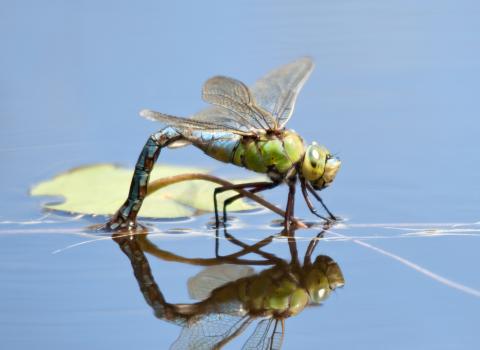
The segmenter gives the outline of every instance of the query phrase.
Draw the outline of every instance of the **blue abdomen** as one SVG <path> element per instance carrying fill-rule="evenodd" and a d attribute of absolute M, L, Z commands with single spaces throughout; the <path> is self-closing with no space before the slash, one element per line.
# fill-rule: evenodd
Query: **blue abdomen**
<path fill-rule="evenodd" d="M 216 132 L 212 133 L 203 131 L 193 131 L 188 137 L 188 140 L 207 154 L 213 158 L 224 162 L 231 163 L 233 157 L 234 151 L 238 145 L 242 136 L 226 132 Z"/>

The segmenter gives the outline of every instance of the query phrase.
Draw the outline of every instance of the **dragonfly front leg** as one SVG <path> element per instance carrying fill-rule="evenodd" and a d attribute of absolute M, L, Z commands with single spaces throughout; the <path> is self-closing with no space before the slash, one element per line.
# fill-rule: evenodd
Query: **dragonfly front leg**
<path fill-rule="evenodd" d="M 319 194 L 315 191 L 309 183 L 306 183 L 306 186 L 308 190 L 320 203 L 327 213 L 328 213 L 331 220 L 335 221 L 339 220 L 327 207 L 324 203 L 322 199 Z"/>
<path fill-rule="evenodd" d="M 230 190 L 239 189 L 243 189 L 251 187 L 257 187 L 265 185 L 270 185 L 273 183 L 269 182 L 254 182 L 250 183 L 246 183 L 233 185 L 230 186 L 226 186 L 215 188 L 213 197 L 214 201 L 214 205 L 215 215 L 216 226 L 218 227 L 220 223 L 218 212 L 218 204 L 217 195 L 223 192 Z M 224 217 L 224 222 L 226 222 L 226 217 Z"/>
<path fill-rule="evenodd" d="M 162 148 L 179 139 L 182 137 L 172 128 L 166 128 L 150 136 L 145 145 L 137 161 L 131 183 L 127 200 L 125 202 L 113 216 L 105 226 L 105 228 L 110 230 L 127 229 L 134 229 L 136 226 L 136 218 L 141 207 L 144 199 L 147 193 L 147 188 L 150 174 Z"/>
<path fill-rule="evenodd" d="M 312 213 L 318 217 L 326 221 L 328 221 L 328 219 L 323 216 L 319 214 L 318 214 L 317 210 L 313 205 L 308 195 L 306 182 L 304 178 L 301 178 L 300 180 L 302 193 L 308 207 L 311 212 Z"/>

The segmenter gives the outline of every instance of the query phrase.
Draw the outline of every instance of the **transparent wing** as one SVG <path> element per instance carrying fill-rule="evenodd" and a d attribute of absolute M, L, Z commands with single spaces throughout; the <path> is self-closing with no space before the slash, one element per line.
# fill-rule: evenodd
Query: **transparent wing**
<path fill-rule="evenodd" d="M 141 116 L 147 119 L 157 121 L 180 130 L 184 130 L 221 131 L 230 132 L 236 134 L 247 136 L 255 135 L 254 131 L 249 131 L 248 129 L 235 124 L 224 122 L 220 119 L 210 118 L 184 118 L 173 116 L 150 110 L 145 109 L 140 112 Z M 209 113 L 214 113 L 213 111 Z"/>
<path fill-rule="evenodd" d="M 254 274 L 254 269 L 249 266 L 244 266 L 229 264 L 222 264 L 220 265 L 208 266 L 189 279 L 187 284 L 190 297 L 197 300 L 203 300 L 209 297 L 213 290 L 223 285 Z"/>
<path fill-rule="evenodd" d="M 283 329 L 280 330 L 278 329 L 280 321 L 271 318 L 267 318 L 259 322 L 252 335 L 248 339 L 242 348 L 242 350 L 266 350 L 264 349 L 273 350 L 273 349 L 277 350 L 281 349 L 281 347 L 283 340 Z"/>
<path fill-rule="evenodd" d="M 275 119 L 267 112 L 257 106 L 247 86 L 241 82 L 232 78 L 221 76 L 216 76 L 206 81 L 203 87 L 202 94 L 203 99 L 208 103 L 222 107 L 230 112 L 230 117 L 245 126 L 255 129 L 262 129 L 267 130 L 276 128 Z"/>
<path fill-rule="evenodd" d="M 186 323 L 176 341 L 172 344 L 171 349 L 176 350 L 194 349 L 199 350 L 216 349 L 220 348 L 239 335 L 248 327 L 252 320 L 248 315 L 231 313 L 208 313 L 193 318 Z M 229 307 L 236 308 L 235 304 Z"/>
<path fill-rule="evenodd" d="M 258 106 L 267 111 L 276 119 L 277 128 L 283 128 L 290 118 L 299 92 L 308 78 L 314 67 L 313 61 L 309 57 L 304 57 L 281 67 L 271 72 L 255 83 L 251 91 Z"/>
<path fill-rule="evenodd" d="M 181 130 L 225 131 L 245 136 L 254 136 L 267 130 L 283 128 L 292 114 L 297 95 L 313 69 L 313 61 L 308 58 L 302 58 L 275 70 L 260 79 L 251 90 L 241 82 L 231 78 L 219 76 L 210 79 L 203 85 L 202 96 L 205 101 L 214 105 L 197 113 L 190 118 L 182 118 L 148 110 L 141 110 L 140 115 L 148 119 L 154 120 Z M 177 144 L 178 148 L 185 144 Z"/>
<path fill-rule="evenodd" d="M 210 123 L 214 123 L 225 126 L 225 127 L 236 130 L 239 130 L 250 135 L 254 135 L 258 134 L 259 128 L 255 125 L 251 125 L 251 123 L 247 123 L 227 109 L 220 106 L 213 106 L 205 109 L 191 116 L 191 119 L 199 121 L 204 121 Z"/>
<path fill-rule="evenodd" d="M 282 346 L 283 342 L 284 334 L 284 320 L 279 321 L 277 319 L 273 331 L 270 337 L 270 349 L 273 350 L 280 350 Z"/>

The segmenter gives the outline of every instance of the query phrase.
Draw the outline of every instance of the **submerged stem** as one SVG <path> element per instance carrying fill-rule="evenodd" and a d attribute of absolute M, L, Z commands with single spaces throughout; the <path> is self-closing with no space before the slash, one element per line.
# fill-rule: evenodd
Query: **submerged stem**
<path fill-rule="evenodd" d="M 191 173 L 187 174 L 182 174 L 158 179 L 153 181 L 148 185 L 147 192 L 147 196 L 162 188 L 181 182 L 195 180 L 200 180 L 213 182 L 223 186 L 229 186 L 233 185 L 232 183 L 212 175 L 200 173 Z M 276 213 L 285 218 L 285 212 L 266 200 L 244 189 L 232 189 L 235 191 L 252 200 Z M 307 228 L 307 226 L 299 220 L 295 218 L 292 218 L 292 223 L 293 221 L 298 228 Z"/>

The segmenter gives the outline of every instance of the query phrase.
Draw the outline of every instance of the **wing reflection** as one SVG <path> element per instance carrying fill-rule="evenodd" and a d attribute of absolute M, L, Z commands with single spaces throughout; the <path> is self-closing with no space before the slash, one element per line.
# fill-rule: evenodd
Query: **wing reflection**
<path fill-rule="evenodd" d="M 303 263 L 299 260 L 295 238 L 291 235 L 288 239 L 290 255 L 290 262 L 264 250 L 272 241 L 275 236 L 271 236 L 252 245 L 247 245 L 225 231 L 224 233 L 229 242 L 241 248 L 238 252 L 225 256 L 218 255 L 218 238 L 215 258 L 188 258 L 160 249 L 149 240 L 146 234 L 127 236 L 115 234 L 113 238 L 130 260 L 137 281 L 146 301 L 153 309 L 156 317 L 183 327 L 180 336 L 172 345 L 171 349 L 220 349 L 245 331 L 252 322 L 256 324 L 254 331 L 245 342 L 243 349 L 280 349 L 285 331 L 285 319 L 298 314 L 303 311 L 306 307 L 323 303 L 335 289 L 344 285 L 344 279 L 338 264 L 326 255 L 318 255 L 312 263 L 311 257 L 317 245 L 318 240 L 329 227 L 325 227 L 310 243 L 304 256 Z M 151 254 L 163 260 L 205 266 L 204 270 L 188 280 L 188 287 L 191 297 L 200 301 L 188 304 L 176 304 L 167 302 L 154 279 L 145 253 Z M 271 266 L 259 272 L 255 272 L 251 265 Z M 243 259 L 246 254 L 254 254 L 258 259 Z"/>

